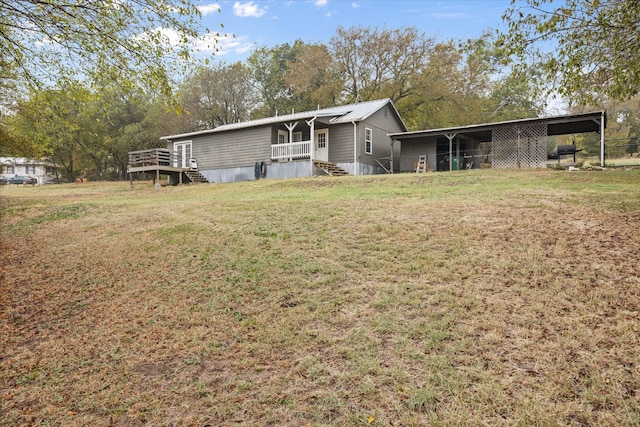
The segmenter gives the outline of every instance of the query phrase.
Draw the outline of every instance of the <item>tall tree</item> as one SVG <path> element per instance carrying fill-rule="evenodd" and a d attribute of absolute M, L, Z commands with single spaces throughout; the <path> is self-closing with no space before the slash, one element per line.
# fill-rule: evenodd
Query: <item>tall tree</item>
<path fill-rule="evenodd" d="M 565 0 L 556 5 L 552 4 L 552 0 L 512 0 L 511 7 L 507 9 L 503 17 L 509 27 L 508 33 L 502 34 L 500 41 L 508 53 L 516 58 L 517 63 L 538 64 L 543 72 L 543 81 L 548 84 L 546 91 L 550 92 L 557 91 L 574 104 L 599 104 L 605 98 L 624 100 L 640 93 L 640 2 L 636 0 Z"/>
<path fill-rule="evenodd" d="M 304 98 L 294 93 L 286 80 L 288 64 L 294 62 L 305 45 L 301 40 L 297 40 L 291 45 L 287 43 L 270 48 L 262 47 L 254 51 L 246 61 L 249 68 L 253 82 L 264 104 L 254 112 L 254 117 L 266 117 L 289 112 L 293 110 L 306 110 L 309 106 Z"/>
<path fill-rule="evenodd" d="M 387 96 L 396 102 L 413 93 L 412 79 L 422 70 L 434 45 L 434 40 L 412 27 L 397 29 L 358 27 L 345 28 L 339 27 L 330 41 L 330 50 L 338 65 L 344 84 L 344 97 L 346 102 L 364 101 Z"/>
<path fill-rule="evenodd" d="M 314 106 L 328 107 L 340 104 L 343 84 L 336 64 L 326 46 L 322 44 L 308 44 L 301 47 L 298 55 L 287 63 L 286 69 L 285 82 L 292 94 L 307 102 L 309 109 Z"/>
<path fill-rule="evenodd" d="M 212 129 L 221 125 L 250 119 L 251 112 L 257 102 L 256 93 L 251 83 L 249 69 L 242 63 L 238 62 L 230 65 L 222 63 L 211 67 L 197 67 L 182 84 L 180 90 L 180 96 L 186 115 L 190 130 Z"/>

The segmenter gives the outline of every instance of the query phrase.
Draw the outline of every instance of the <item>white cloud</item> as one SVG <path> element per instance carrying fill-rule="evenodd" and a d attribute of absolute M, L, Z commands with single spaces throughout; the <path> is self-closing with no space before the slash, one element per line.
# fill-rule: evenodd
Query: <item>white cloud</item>
<path fill-rule="evenodd" d="M 233 6 L 233 11 L 236 16 L 243 17 L 260 17 L 266 13 L 266 8 L 260 8 L 259 6 L 250 1 L 246 3 L 235 2 Z"/>
<path fill-rule="evenodd" d="M 315 0 L 314 3 L 315 6 L 319 8 L 327 6 L 328 0 Z"/>
<path fill-rule="evenodd" d="M 216 56 L 220 56 L 233 53 L 243 54 L 255 47 L 254 43 L 248 41 L 246 37 L 235 37 L 230 34 L 223 34 L 219 35 L 209 34 L 198 39 L 194 44 L 199 52 L 204 53 L 215 53 Z M 217 45 L 214 41 L 213 38 L 217 38 Z"/>
<path fill-rule="evenodd" d="M 356 9 L 354 8 L 359 8 L 360 6 L 360 4 L 356 2 L 354 2 L 351 4 L 352 8 Z"/>
<path fill-rule="evenodd" d="M 218 13 L 220 11 L 220 7 L 219 4 L 215 3 L 205 5 L 201 5 L 197 7 L 200 12 L 202 16 L 206 16 L 210 15 L 214 13 Z"/>

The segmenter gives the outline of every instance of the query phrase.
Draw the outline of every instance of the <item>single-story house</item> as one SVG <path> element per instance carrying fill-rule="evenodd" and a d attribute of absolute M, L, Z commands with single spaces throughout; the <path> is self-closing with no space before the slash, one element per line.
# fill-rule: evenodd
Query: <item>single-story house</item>
<path fill-rule="evenodd" d="M 533 118 L 446 128 L 394 133 L 390 134 L 394 147 L 400 144 L 400 157 L 393 156 L 393 169 L 403 171 L 415 171 L 415 163 L 421 155 L 426 156 L 429 170 L 452 170 L 484 167 L 499 168 L 543 168 L 547 166 L 549 156 L 547 144 L 547 136 L 594 132 L 600 133 L 601 149 L 601 164 L 604 164 L 604 132 L 606 124 L 606 111 L 596 111 L 548 117 Z M 567 146 L 567 153 L 572 150 Z"/>
<path fill-rule="evenodd" d="M 194 180 L 188 172 L 195 170 L 209 182 L 232 182 L 262 178 L 283 178 L 306 177 L 318 174 L 350 174 L 357 175 L 389 172 L 390 159 L 393 154 L 392 140 L 389 135 L 408 131 L 390 98 L 354 104 L 282 115 L 261 119 L 224 125 L 213 129 L 161 137 L 167 144 L 167 152 L 171 153 L 171 160 L 165 164 L 167 170 L 160 169 L 157 173 L 167 173 L 171 181 L 182 182 L 184 177 Z M 149 171 L 154 170 L 145 159 L 146 153 L 139 152 L 130 154 L 130 160 L 136 167 L 130 167 L 130 172 Z M 395 155 L 401 155 L 397 146 Z"/>
<path fill-rule="evenodd" d="M 57 177 L 55 165 L 48 161 L 44 160 L 30 159 L 19 157 L 0 157 L 1 175 L 7 179 L 8 179 L 17 175 L 23 175 L 36 178 L 39 184 L 44 184 L 57 182 Z"/>

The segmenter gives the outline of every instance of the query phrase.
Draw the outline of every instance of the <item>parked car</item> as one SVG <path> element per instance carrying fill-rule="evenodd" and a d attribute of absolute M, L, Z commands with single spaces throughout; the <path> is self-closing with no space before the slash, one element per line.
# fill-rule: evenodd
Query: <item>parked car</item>
<path fill-rule="evenodd" d="M 7 179 L 2 175 L 0 175 L 0 185 L 3 185 L 7 183 Z"/>
<path fill-rule="evenodd" d="M 9 184 L 29 184 L 33 185 L 37 184 L 37 179 L 32 177 L 19 175 L 16 175 L 16 176 L 9 178 L 7 182 Z"/>

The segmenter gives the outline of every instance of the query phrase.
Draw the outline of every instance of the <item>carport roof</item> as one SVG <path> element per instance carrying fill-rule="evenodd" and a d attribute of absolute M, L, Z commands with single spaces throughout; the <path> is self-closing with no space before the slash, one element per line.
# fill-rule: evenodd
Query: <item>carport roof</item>
<path fill-rule="evenodd" d="M 606 124 L 606 114 L 605 110 L 591 112 L 570 114 L 558 116 L 534 118 L 522 119 L 491 123 L 470 125 L 464 126 L 425 130 L 409 132 L 403 132 L 388 134 L 391 138 L 399 141 L 436 136 L 444 136 L 454 134 L 462 134 L 471 137 L 480 141 L 491 141 L 491 130 L 501 126 L 519 124 L 536 124 L 542 122 L 546 122 L 548 126 L 548 136 L 600 131 L 600 120 L 603 116 Z"/>

